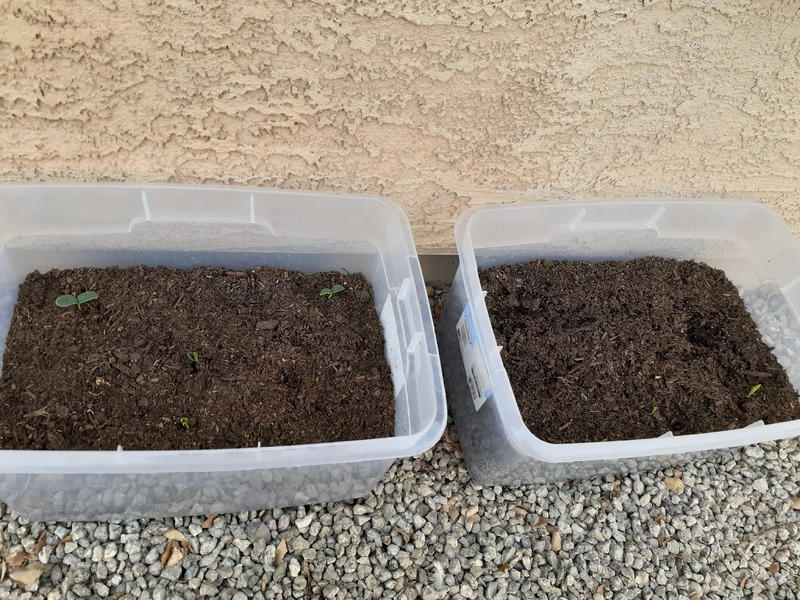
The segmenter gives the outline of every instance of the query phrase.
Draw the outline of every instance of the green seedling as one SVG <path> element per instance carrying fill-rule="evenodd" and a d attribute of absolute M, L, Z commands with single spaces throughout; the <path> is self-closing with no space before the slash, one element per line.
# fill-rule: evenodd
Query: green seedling
<path fill-rule="evenodd" d="M 181 425 L 186 429 L 189 430 L 190 428 L 189 421 L 188 417 L 182 417 L 180 420 Z"/>
<path fill-rule="evenodd" d="M 761 384 L 755 384 L 749 391 L 746 398 L 750 398 L 762 387 Z"/>
<path fill-rule="evenodd" d="M 190 364 L 192 373 L 197 373 L 198 371 L 199 361 L 200 357 L 199 353 L 195 351 L 187 352 L 187 356 L 190 361 Z"/>
<path fill-rule="evenodd" d="M 656 406 L 654 406 L 651 412 L 651 415 L 655 414 L 658 409 L 658 407 Z"/>
<path fill-rule="evenodd" d="M 325 288 L 320 291 L 320 296 L 326 296 L 330 298 L 335 294 L 341 292 L 345 290 L 344 286 L 340 284 L 336 284 L 330 288 Z"/>
<path fill-rule="evenodd" d="M 81 311 L 81 305 L 87 302 L 98 299 L 99 295 L 93 291 L 86 291 L 76 296 L 74 295 L 63 295 L 58 297 L 55 302 L 57 306 L 64 308 L 75 305 Z"/>

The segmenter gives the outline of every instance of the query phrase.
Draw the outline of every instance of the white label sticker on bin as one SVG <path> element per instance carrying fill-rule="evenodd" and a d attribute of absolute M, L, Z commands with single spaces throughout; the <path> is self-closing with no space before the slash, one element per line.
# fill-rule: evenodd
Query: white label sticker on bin
<path fill-rule="evenodd" d="M 476 332 L 470 306 L 467 305 L 456 326 L 456 330 L 467 379 L 471 395 L 476 411 L 480 408 L 491 395 L 488 374 Z"/>

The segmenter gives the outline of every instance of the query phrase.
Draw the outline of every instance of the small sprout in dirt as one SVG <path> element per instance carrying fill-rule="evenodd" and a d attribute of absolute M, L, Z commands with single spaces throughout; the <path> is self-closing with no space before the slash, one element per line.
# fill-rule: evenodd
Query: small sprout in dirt
<path fill-rule="evenodd" d="M 74 295 L 63 295 L 58 297 L 55 302 L 57 306 L 64 308 L 75 305 L 81 311 L 81 305 L 87 302 L 98 299 L 99 295 L 93 291 L 86 291 L 76 296 Z"/>
<path fill-rule="evenodd" d="M 658 409 L 658 407 L 656 406 L 654 406 L 651 412 L 651 415 L 655 414 Z"/>
<path fill-rule="evenodd" d="M 199 362 L 199 353 L 195 351 L 187 352 L 187 356 L 192 363 L 194 364 L 198 364 Z"/>
<path fill-rule="evenodd" d="M 325 288 L 320 291 L 320 296 L 326 296 L 330 298 L 335 294 L 341 292 L 345 290 L 344 286 L 340 284 L 336 284 L 330 288 Z"/>
<path fill-rule="evenodd" d="M 746 398 L 750 398 L 762 387 L 761 384 L 755 384 L 749 391 Z"/>
<path fill-rule="evenodd" d="M 182 417 L 180 420 L 181 425 L 186 429 L 189 430 L 190 428 L 189 421 L 188 417 Z"/>

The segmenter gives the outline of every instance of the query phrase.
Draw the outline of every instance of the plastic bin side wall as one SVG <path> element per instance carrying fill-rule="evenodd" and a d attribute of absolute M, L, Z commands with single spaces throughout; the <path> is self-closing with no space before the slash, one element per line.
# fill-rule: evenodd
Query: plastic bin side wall
<path fill-rule="evenodd" d="M 482 484 L 488 484 L 504 478 L 515 465 L 527 458 L 511 444 L 491 399 L 484 404 L 480 411 L 475 411 L 469 391 L 462 357 L 456 334 L 456 325 L 467 304 L 466 290 L 463 278 L 464 266 L 459 266 L 449 292 L 437 326 L 444 379 L 448 397 L 458 429 L 464 456 L 471 477 Z"/>
<path fill-rule="evenodd" d="M 0 474 L 0 497 L 28 519 L 40 521 L 51 520 L 102 520 L 224 513 L 351 499 L 369 494 L 394 461 L 383 460 L 283 468 L 206 472 L 85 474 Z"/>

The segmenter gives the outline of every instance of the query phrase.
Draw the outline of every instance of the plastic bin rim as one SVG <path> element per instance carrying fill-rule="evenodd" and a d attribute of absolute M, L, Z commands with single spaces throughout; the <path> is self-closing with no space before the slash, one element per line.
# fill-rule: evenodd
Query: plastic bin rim
<path fill-rule="evenodd" d="M 543 440 L 526 429 L 521 434 L 522 439 L 507 429 L 505 419 L 500 418 L 510 440 L 526 453 L 543 462 L 554 463 L 618 460 L 680 454 L 687 454 L 711 450 L 721 450 L 797 437 L 800 432 L 800 420 L 796 420 L 770 424 L 755 424 L 737 429 L 676 436 L 612 441 L 554 444 Z"/>
<path fill-rule="evenodd" d="M 145 193 L 149 191 L 201 191 L 205 193 L 236 193 L 267 196 L 276 198 L 289 197 L 300 197 L 313 198 L 317 200 L 343 198 L 368 203 L 382 204 L 388 208 L 403 227 L 406 245 L 416 254 L 416 248 L 413 238 L 408 217 L 403 209 L 392 200 L 383 196 L 344 193 L 340 192 L 325 192 L 249 186 L 234 186 L 170 183 L 148 183 L 62 182 L 9 182 L 0 184 L 0 205 L 8 200 L 4 194 L 13 191 L 22 191 L 40 188 L 45 191 L 87 188 L 140 191 Z"/>
<path fill-rule="evenodd" d="M 621 205 L 659 205 L 689 207 L 701 205 L 723 207 L 727 205 L 746 206 L 756 210 L 761 210 L 777 218 L 777 213 L 769 207 L 758 201 L 739 199 L 714 199 L 648 198 L 644 199 L 628 198 L 611 200 L 598 198 L 592 199 L 545 201 L 539 202 L 523 201 L 500 204 L 490 204 L 473 206 L 462 212 L 457 219 L 454 226 L 457 248 L 461 254 L 461 240 L 469 233 L 473 218 L 479 214 L 484 212 L 526 210 L 541 208 L 562 207 L 570 207 L 574 208 Z"/>
<path fill-rule="evenodd" d="M 0 449 L 0 473 L 24 473 L 31 474 L 54 473 L 84 473 L 173 472 L 178 471 L 195 472 L 264 469 L 340 464 L 353 464 L 370 461 L 393 460 L 418 454 L 428 450 L 438 441 L 444 431 L 445 423 L 437 396 L 437 409 L 428 424 L 417 434 L 382 438 L 300 445 L 188 450 L 89 450 L 77 451 Z"/>
<path fill-rule="evenodd" d="M 343 192 L 308 191 L 302 190 L 252 186 L 235 186 L 156 182 L 139 183 L 133 182 L 98 182 L 50 181 L 48 182 L 8 182 L 0 183 L 0 194 L 7 190 L 20 190 L 40 188 L 51 190 L 61 188 L 67 189 L 92 188 L 108 188 L 139 191 L 158 190 L 201 190 L 211 192 L 233 192 L 269 195 L 270 196 L 299 196 L 323 198 L 333 198 L 338 197 L 383 203 L 405 216 L 404 211 L 393 201 L 383 196 L 363 194 L 354 194 Z M 0 195 L 0 202 L 6 200 Z"/>

